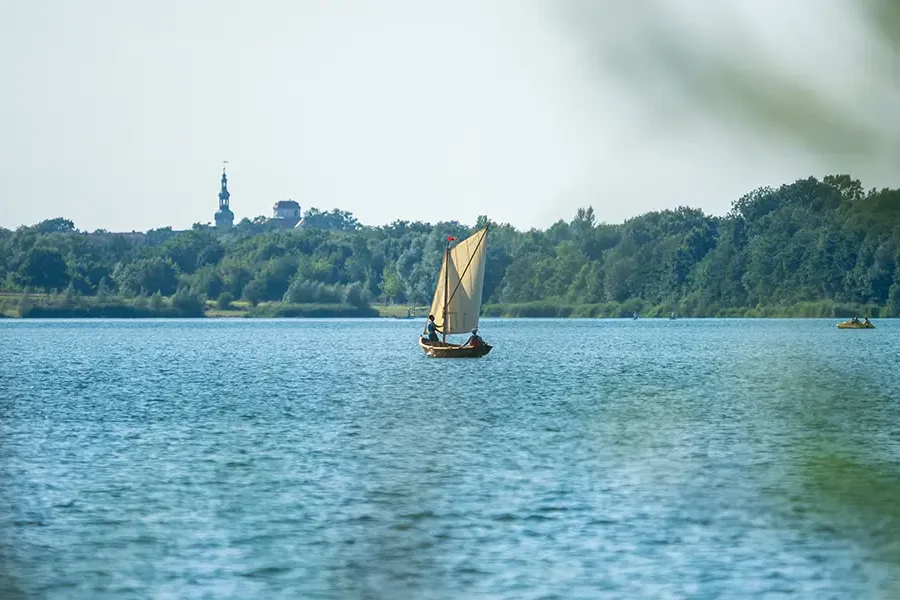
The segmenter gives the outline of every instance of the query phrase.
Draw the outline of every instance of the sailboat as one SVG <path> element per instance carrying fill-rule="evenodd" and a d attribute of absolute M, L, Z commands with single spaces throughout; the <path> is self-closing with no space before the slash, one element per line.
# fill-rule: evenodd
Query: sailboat
<path fill-rule="evenodd" d="M 442 335 L 441 341 L 431 341 L 420 336 L 419 343 L 427 356 L 438 358 L 471 358 L 485 356 L 493 347 L 481 340 L 477 345 L 466 345 L 447 343 L 447 335 L 464 334 L 477 329 L 482 300 L 488 228 L 487 225 L 469 237 L 450 247 L 455 238 L 448 237 L 443 260 L 430 312 L 435 318 L 435 324 Z"/>

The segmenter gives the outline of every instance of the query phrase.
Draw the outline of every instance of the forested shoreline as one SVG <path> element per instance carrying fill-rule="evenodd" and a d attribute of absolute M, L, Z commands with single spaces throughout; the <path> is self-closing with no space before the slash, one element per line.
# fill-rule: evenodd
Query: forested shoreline
<path fill-rule="evenodd" d="M 486 316 L 609 317 L 638 313 L 645 316 L 788 316 L 833 317 L 864 313 L 873 316 L 900 316 L 900 189 L 865 190 L 861 182 L 845 175 L 803 179 L 777 188 L 760 188 L 734 201 L 729 214 L 715 217 L 689 207 L 647 213 L 618 224 L 599 223 L 593 208 L 579 209 L 571 221 L 559 221 L 545 230 L 520 231 L 506 224 L 494 224 L 489 237 L 484 293 Z M 427 223 L 399 221 L 380 227 L 362 226 L 349 212 L 311 210 L 314 217 L 306 228 L 278 230 L 264 219 L 245 220 L 227 233 L 199 224 L 184 233 L 160 228 L 139 236 L 77 230 L 73 222 L 60 217 L 14 230 L 0 229 L 0 313 L 9 316 L 322 316 L 376 316 L 372 305 L 426 306 L 431 301 L 446 236 L 464 237 L 489 221 L 486 215 L 469 225 L 456 222 Z"/>

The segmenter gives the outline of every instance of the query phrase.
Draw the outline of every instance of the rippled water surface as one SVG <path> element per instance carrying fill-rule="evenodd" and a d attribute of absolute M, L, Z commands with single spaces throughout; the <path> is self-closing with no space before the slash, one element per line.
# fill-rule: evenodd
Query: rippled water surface
<path fill-rule="evenodd" d="M 422 323 L 409 321 L 206 321 L 0 321 L 0 597 L 33 599 L 218 598 L 886 598 L 898 591 L 900 521 L 893 492 L 900 458 L 900 323 L 879 320 L 875 331 L 841 331 L 825 320 L 483 321 L 482 334 L 496 349 L 482 360 L 427 360 L 415 342 Z"/>

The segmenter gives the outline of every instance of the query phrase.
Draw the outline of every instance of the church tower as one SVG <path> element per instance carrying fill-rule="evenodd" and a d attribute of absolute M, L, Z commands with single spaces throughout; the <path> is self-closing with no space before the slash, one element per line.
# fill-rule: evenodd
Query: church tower
<path fill-rule="evenodd" d="M 216 227 L 220 229 L 229 229 L 233 227 L 234 215 L 229 206 L 230 194 L 227 188 L 227 177 L 225 171 L 224 165 L 221 180 L 221 189 L 219 193 L 219 209 L 215 214 L 215 219 Z"/>

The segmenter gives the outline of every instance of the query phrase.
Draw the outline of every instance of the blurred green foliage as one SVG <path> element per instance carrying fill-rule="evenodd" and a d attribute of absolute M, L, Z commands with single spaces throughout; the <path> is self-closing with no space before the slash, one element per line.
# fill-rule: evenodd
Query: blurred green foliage
<path fill-rule="evenodd" d="M 658 0 L 641 0 L 616 4 L 577 0 L 554 5 L 584 43 L 598 80 L 605 89 L 611 87 L 660 117 L 659 122 L 714 125 L 733 136 L 764 135 L 773 141 L 797 145 L 814 153 L 874 158 L 890 163 L 900 155 L 900 131 L 893 113 L 900 99 L 897 52 L 900 48 L 900 4 L 893 0 L 863 0 L 825 5 L 801 4 L 802 14 L 793 4 L 724 2 L 706 5 Z M 765 17 L 765 25 L 754 28 L 745 17 L 754 11 Z M 834 55 L 845 59 L 841 66 L 829 62 Z"/>

